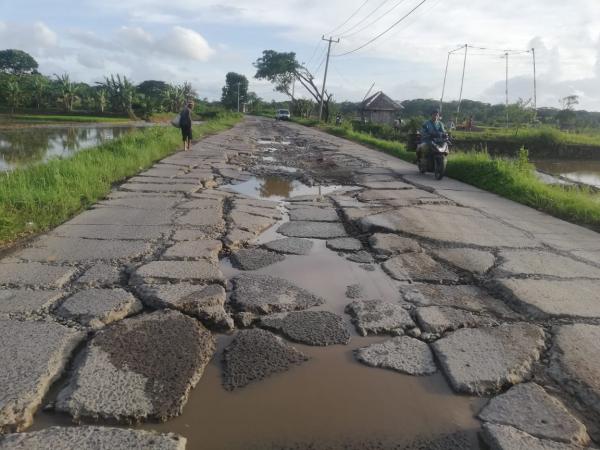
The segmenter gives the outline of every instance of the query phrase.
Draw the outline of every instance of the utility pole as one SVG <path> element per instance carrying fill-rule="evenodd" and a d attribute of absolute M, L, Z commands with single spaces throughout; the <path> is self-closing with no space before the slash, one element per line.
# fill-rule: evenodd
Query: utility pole
<path fill-rule="evenodd" d="M 239 114 L 240 110 L 240 82 L 238 82 L 237 85 L 237 111 Z"/>
<path fill-rule="evenodd" d="M 508 59 L 509 53 L 505 52 L 506 69 L 505 88 L 505 92 L 506 100 L 505 98 L 506 118 L 506 128 L 510 127 L 509 126 L 509 113 L 508 109 L 509 105 L 508 82 Z"/>
<path fill-rule="evenodd" d="M 466 65 L 468 49 L 468 44 L 465 44 L 464 47 L 465 50 L 463 66 L 460 91 L 458 104 L 457 108 L 456 117 L 455 123 L 458 124 L 458 120 L 462 98 L 464 83 L 464 81 Z"/>
<path fill-rule="evenodd" d="M 537 117 L 537 91 L 536 70 L 536 64 L 535 47 L 530 50 L 532 51 L 533 61 L 533 86 L 534 90 L 533 94 L 534 110 L 534 121 Z"/>
<path fill-rule="evenodd" d="M 319 121 L 321 121 L 323 112 L 324 100 L 324 95 L 327 75 L 328 71 L 328 67 L 330 55 L 330 51 L 332 42 L 339 43 L 340 39 L 334 40 L 331 35 L 329 39 L 326 39 L 323 34 L 322 40 L 328 41 L 328 47 L 327 56 L 324 75 L 321 93 L 321 98 L 319 112 Z"/>
<path fill-rule="evenodd" d="M 445 69 L 443 85 L 439 108 L 440 115 L 442 114 L 443 106 L 443 102 L 445 91 L 448 70 L 450 57 L 452 53 L 448 51 L 447 60 L 447 61 Z"/>

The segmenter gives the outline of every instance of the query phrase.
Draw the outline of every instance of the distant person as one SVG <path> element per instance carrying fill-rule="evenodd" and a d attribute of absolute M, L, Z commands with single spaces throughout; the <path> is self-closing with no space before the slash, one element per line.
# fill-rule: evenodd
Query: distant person
<path fill-rule="evenodd" d="M 467 129 L 468 131 L 472 131 L 474 126 L 474 119 L 473 115 L 471 115 L 468 120 L 467 123 Z"/>
<path fill-rule="evenodd" d="M 456 125 L 455 125 L 454 121 L 450 121 L 449 125 L 449 129 L 450 131 L 454 131 L 456 129 Z"/>
<path fill-rule="evenodd" d="M 191 100 L 181 112 L 180 115 L 180 125 L 184 147 L 184 151 L 189 151 L 191 147 L 192 135 L 192 111 L 194 104 Z"/>

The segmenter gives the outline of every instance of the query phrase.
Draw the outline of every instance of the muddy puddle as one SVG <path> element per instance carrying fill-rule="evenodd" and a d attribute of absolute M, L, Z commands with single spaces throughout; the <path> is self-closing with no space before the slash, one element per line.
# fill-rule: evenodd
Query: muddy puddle
<path fill-rule="evenodd" d="M 309 195 L 324 195 L 341 189 L 344 187 L 339 185 L 315 186 L 309 186 L 298 180 L 288 178 L 276 175 L 269 176 L 253 177 L 247 181 L 238 184 L 226 185 L 221 187 L 226 190 L 251 197 L 279 201 L 298 196 Z"/>

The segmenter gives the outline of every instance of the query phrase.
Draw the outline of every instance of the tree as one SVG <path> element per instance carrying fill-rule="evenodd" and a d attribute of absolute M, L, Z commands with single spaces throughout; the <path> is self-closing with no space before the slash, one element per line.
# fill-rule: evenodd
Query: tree
<path fill-rule="evenodd" d="M 109 103 L 113 111 L 126 113 L 131 119 L 137 119 L 133 110 L 133 105 L 136 92 L 136 88 L 126 76 L 116 75 L 111 74 L 110 77 L 105 77 L 105 82 L 96 84 L 106 91 Z"/>
<path fill-rule="evenodd" d="M 509 119 L 513 124 L 516 128 L 516 135 L 519 130 L 524 124 L 529 123 L 533 121 L 535 115 L 535 111 L 530 107 L 531 103 L 531 99 L 526 100 L 526 101 L 521 98 L 519 98 L 517 102 L 509 105 L 507 111 Z"/>
<path fill-rule="evenodd" d="M 23 51 L 15 49 L 0 50 L 0 71 L 7 73 L 18 75 L 32 73 L 36 73 L 38 66 L 38 64 L 32 56 Z"/>
<path fill-rule="evenodd" d="M 308 69 L 299 63 L 294 52 L 285 53 L 277 52 L 273 50 L 265 50 L 262 57 L 257 59 L 253 65 L 258 69 L 254 78 L 261 79 L 266 79 L 275 84 L 275 90 L 289 96 L 294 102 L 294 98 L 292 94 L 293 82 L 297 79 L 319 105 L 321 101 L 321 91 L 316 84 L 315 79 Z M 329 118 L 329 105 L 332 95 L 325 91 L 323 97 L 324 111 L 324 118 L 327 122 Z"/>
<path fill-rule="evenodd" d="M 103 114 L 108 102 L 106 90 L 103 88 L 99 88 L 101 89 L 96 89 L 94 98 L 97 109 Z"/>
<path fill-rule="evenodd" d="M 574 110 L 575 105 L 579 104 L 579 97 L 576 95 L 569 95 L 558 100 L 562 108 L 556 117 L 558 121 L 561 128 L 572 128 L 576 123 L 576 114 Z"/>
<path fill-rule="evenodd" d="M 238 84 L 239 86 L 239 107 L 248 101 L 248 80 L 244 75 L 233 72 L 226 73 L 225 85 L 222 89 L 222 93 L 221 102 L 224 107 L 234 110 L 237 110 L 238 106 Z"/>
<path fill-rule="evenodd" d="M 50 84 L 49 79 L 42 75 L 34 75 L 31 81 L 30 90 L 33 102 L 38 110 L 40 109 L 43 104 L 45 104 L 49 94 L 49 88 Z"/>
<path fill-rule="evenodd" d="M 65 74 L 59 76 L 55 74 L 55 80 L 58 90 L 58 96 L 57 100 L 63 107 L 66 112 L 72 112 L 75 101 L 79 99 L 77 86 L 72 82 L 70 80 L 69 75 L 65 73 Z"/>
<path fill-rule="evenodd" d="M 23 92 L 17 79 L 15 77 L 6 83 L 6 96 L 7 102 L 10 107 L 11 114 L 19 107 L 22 101 L 23 97 Z"/>

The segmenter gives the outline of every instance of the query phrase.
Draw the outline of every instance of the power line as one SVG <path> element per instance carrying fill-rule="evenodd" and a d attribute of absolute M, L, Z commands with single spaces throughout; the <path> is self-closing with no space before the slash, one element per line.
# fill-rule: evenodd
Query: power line
<path fill-rule="evenodd" d="M 383 18 L 392 11 L 405 1 L 406 0 L 399 0 L 393 7 L 389 9 L 381 15 L 376 19 L 363 27 L 351 33 L 344 34 L 344 35 L 340 37 L 348 37 L 353 36 L 363 31 L 376 23 Z"/>
<path fill-rule="evenodd" d="M 319 48 L 322 42 L 320 40 L 314 48 L 310 58 L 309 59 L 304 65 L 307 66 L 311 63 L 315 56 L 318 48 Z"/>
<path fill-rule="evenodd" d="M 358 9 L 353 12 L 343 23 L 327 33 L 325 34 L 331 34 L 344 26 L 353 18 L 354 18 L 359 11 L 367 4 L 369 0 L 365 0 Z"/>
<path fill-rule="evenodd" d="M 384 35 L 404 20 L 408 17 L 428 0 L 423 0 L 410 11 L 398 20 L 385 30 L 364 44 L 350 51 L 335 55 L 332 55 L 335 57 L 344 56 L 355 52 L 369 45 Z"/>
<path fill-rule="evenodd" d="M 355 24 L 345 31 L 339 34 L 338 37 L 344 37 L 345 34 L 355 29 L 363 23 L 387 3 L 391 0 L 383 0 L 383 2 L 373 10 L 366 16 L 361 20 Z"/>

